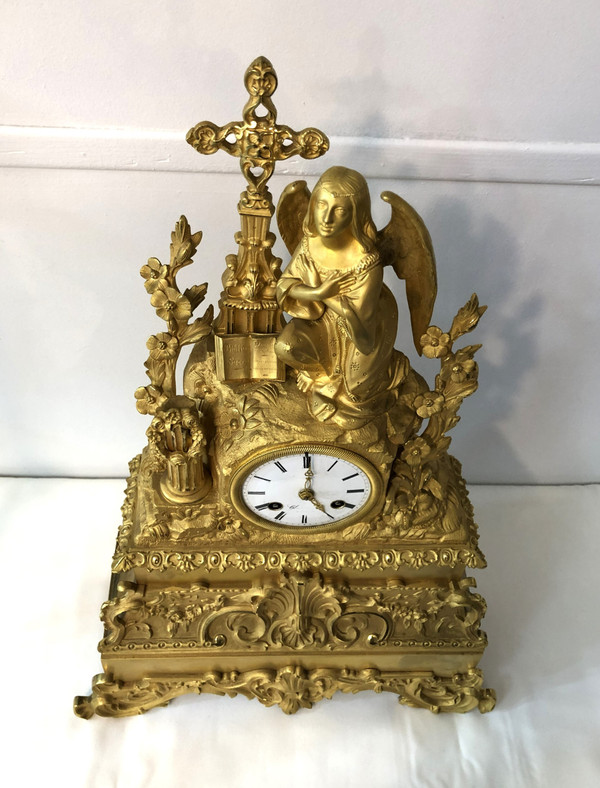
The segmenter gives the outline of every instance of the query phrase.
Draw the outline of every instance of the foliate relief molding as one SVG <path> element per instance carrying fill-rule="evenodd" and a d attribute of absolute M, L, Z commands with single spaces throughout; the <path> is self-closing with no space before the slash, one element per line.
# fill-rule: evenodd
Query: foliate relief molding
<path fill-rule="evenodd" d="M 354 569 L 398 570 L 403 568 L 418 569 L 435 566 L 451 568 L 462 565 L 471 568 L 483 568 L 487 564 L 478 550 L 449 547 L 438 549 L 396 549 L 361 551 L 326 550 L 301 552 L 273 550 L 240 552 L 224 551 L 193 552 L 158 550 L 148 552 L 134 551 L 117 552 L 113 558 L 112 572 L 125 572 L 135 568 L 143 568 L 149 571 L 163 572 L 172 568 L 185 574 L 196 570 L 224 572 L 229 569 L 247 571 L 258 568 L 278 572 L 282 570 L 303 571 L 309 566 L 315 569 L 323 568 L 327 570 Z"/>
<path fill-rule="evenodd" d="M 129 464 L 130 471 L 122 509 L 123 521 L 119 529 L 112 566 L 112 572 L 125 572 L 136 567 L 158 572 L 174 569 L 186 574 L 196 570 L 223 572 L 229 569 L 248 571 L 258 568 L 275 571 L 295 571 L 355 569 L 419 569 L 430 566 L 452 567 L 463 565 L 469 568 L 483 568 L 487 564 L 477 545 L 477 530 L 472 518 L 472 508 L 465 491 L 465 510 L 471 524 L 470 539 L 467 546 L 416 546 L 397 548 L 352 550 L 320 549 L 295 549 L 291 544 L 288 550 L 268 550 L 236 549 L 232 546 L 221 549 L 204 551 L 153 548 L 151 539 L 144 539 L 143 549 L 132 549 L 133 517 L 138 488 L 138 478 L 142 455 L 137 455 Z M 229 542 L 246 540 L 247 532 L 238 521 L 225 511 L 220 517 L 218 512 L 212 520 L 211 533 L 217 539 L 221 537 Z"/>
<path fill-rule="evenodd" d="M 399 695 L 400 704 L 427 709 L 434 713 L 447 712 L 464 713 L 476 708 L 482 713 L 490 711 L 495 707 L 496 698 L 494 690 L 482 688 L 483 680 L 482 672 L 476 668 L 450 676 L 439 676 L 429 672 L 413 673 L 372 669 L 357 670 L 333 668 L 306 670 L 297 666 L 289 666 L 276 670 L 262 669 L 239 672 L 206 672 L 191 680 L 178 678 L 162 680 L 144 679 L 129 682 L 114 680 L 103 673 L 95 677 L 91 696 L 76 696 L 74 703 L 75 714 L 88 720 L 95 713 L 101 716 L 124 717 L 143 713 L 186 693 L 208 693 L 233 697 L 239 694 L 250 699 L 254 698 L 267 707 L 278 705 L 285 714 L 292 714 L 325 698 L 331 698 L 336 691 L 353 694 L 360 691 L 391 692 Z"/>
<path fill-rule="evenodd" d="M 355 647 L 360 648 L 393 646 L 483 649 L 487 640 L 479 628 L 486 606 L 483 597 L 468 590 L 475 582 L 469 578 L 442 587 L 398 586 L 392 587 L 364 586 L 351 588 L 326 582 L 320 574 L 308 577 L 297 575 L 281 578 L 279 584 L 249 587 L 245 589 L 217 588 L 196 584 L 187 587 L 175 586 L 150 591 L 131 583 L 120 583 L 118 597 L 103 604 L 102 615 L 106 634 L 99 647 L 102 652 L 166 647 L 201 648 L 225 647 L 229 650 L 326 650 Z"/>
<path fill-rule="evenodd" d="M 141 462 L 141 453 L 132 459 L 129 463 L 129 470 L 130 474 L 127 480 L 124 503 L 121 507 L 122 518 L 122 522 L 118 530 L 115 551 L 113 558 L 113 566 L 120 555 L 127 551 L 132 534 L 133 526 L 133 515 L 137 493 L 138 484 L 137 480 Z"/>

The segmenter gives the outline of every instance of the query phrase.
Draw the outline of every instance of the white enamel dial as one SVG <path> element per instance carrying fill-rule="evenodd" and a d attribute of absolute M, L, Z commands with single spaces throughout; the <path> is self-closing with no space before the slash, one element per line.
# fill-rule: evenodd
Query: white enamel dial
<path fill-rule="evenodd" d="M 373 472 L 369 473 L 369 463 L 351 452 L 342 450 L 334 451 L 329 447 L 306 445 L 295 451 L 273 451 L 269 457 L 253 462 L 239 480 L 237 497 L 242 505 L 254 518 L 279 527 L 293 528 L 297 527 L 312 528 L 333 525 L 350 517 L 354 520 L 367 510 L 373 502 L 374 492 L 372 481 Z"/>

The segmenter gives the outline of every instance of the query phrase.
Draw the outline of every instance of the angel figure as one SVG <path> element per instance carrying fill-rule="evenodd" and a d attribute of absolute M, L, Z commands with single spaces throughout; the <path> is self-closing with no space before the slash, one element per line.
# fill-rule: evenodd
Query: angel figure
<path fill-rule="evenodd" d="M 394 296 L 383 282 L 383 266 L 390 263 L 399 277 L 405 279 L 415 344 L 420 354 L 419 339 L 428 327 L 437 290 L 434 255 L 429 234 L 417 213 L 401 197 L 386 191 L 381 197 L 392 205 L 392 217 L 386 228 L 378 233 L 372 219 L 369 189 L 361 173 L 336 165 L 322 175 L 311 194 L 302 180 L 287 186 L 279 202 L 277 215 L 280 232 L 293 258 L 278 281 L 277 298 L 280 306 L 292 318 L 281 331 L 275 346 L 276 355 L 297 372 L 297 386 L 308 395 L 309 410 L 316 419 L 323 421 L 335 416 L 335 421 L 350 427 L 357 419 L 364 420 L 385 413 L 397 399 L 399 387 L 411 370 L 408 359 L 394 348 L 397 330 L 397 308 Z"/>

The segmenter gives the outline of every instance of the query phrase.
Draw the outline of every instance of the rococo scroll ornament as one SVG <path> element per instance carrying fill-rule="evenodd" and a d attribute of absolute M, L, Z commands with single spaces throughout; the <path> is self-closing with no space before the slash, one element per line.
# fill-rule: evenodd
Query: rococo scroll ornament
<path fill-rule="evenodd" d="M 146 448 L 132 462 L 113 562 L 110 597 L 100 612 L 105 631 L 99 646 L 104 673 L 95 678 L 91 696 L 75 698 L 77 715 L 121 716 L 145 712 L 187 692 L 244 695 L 291 714 L 337 692 L 394 692 L 403 704 L 439 712 L 491 711 L 496 700 L 493 690 L 484 689 L 478 664 L 488 642 L 480 627 L 486 604 L 465 571 L 486 566 L 459 461 L 447 453 L 461 402 L 478 388 L 477 345 L 456 345 L 476 327 L 485 309 L 472 294 L 446 330 L 431 323 L 438 286 L 433 243 L 420 215 L 400 197 L 389 190 L 380 195 L 392 210 L 387 226 L 376 229 L 368 185 L 361 173 L 343 166 L 329 166 L 311 190 L 303 180 L 285 186 L 276 210 L 267 184 L 278 161 L 297 155 L 311 160 L 326 153 L 328 138 L 314 127 L 298 132 L 278 123 L 273 97 L 278 81 L 271 63 L 261 56 L 250 65 L 243 80 L 248 97 L 241 120 L 220 126 L 205 120 L 190 130 L 186 140 L 202 155 L 224 151 L 239 158 L 246 186 L 237 205 L 242 227 L 235 235 L 238 253 L 226 255 L 216 318 L 210 305 L 200 318 L 192 315 L 208 294 L 206 284 L 179 289 L 178 271 L 191 263 L 202 237 L 182 215 L 173 230 L 168 264 L 152 256 L 140 270 L 154 310 L 167 326 L 148 339 L 147 384 L 134 392 L 138 411 L 151 417 Z M 398 325 L 395 286 L 383 284 L 385 266 L 404 282 L 414 345 L 424 360 L 438 359 L 440 366 L 430 386 L 395 345 Z M 290 261 L 275 258 L 270 223 L 274 215 Z M 175 369 L 183 346 L 192 345 L 179 391 Z"/>

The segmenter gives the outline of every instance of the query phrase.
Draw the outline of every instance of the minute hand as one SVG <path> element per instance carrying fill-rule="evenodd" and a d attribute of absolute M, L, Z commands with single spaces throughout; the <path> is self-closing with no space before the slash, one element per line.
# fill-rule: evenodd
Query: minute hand
<path fill-rule="evenodd" d="M 304 488 L 298 492 L 299 496 L 302 500 L 309 500 L 318 510 L 325 512 L 324 506 L 316 500 L 314 493 L 311 487 L 311 481 L 314 474 L 310 467 L 305 473 L 305 481 Z"/>

